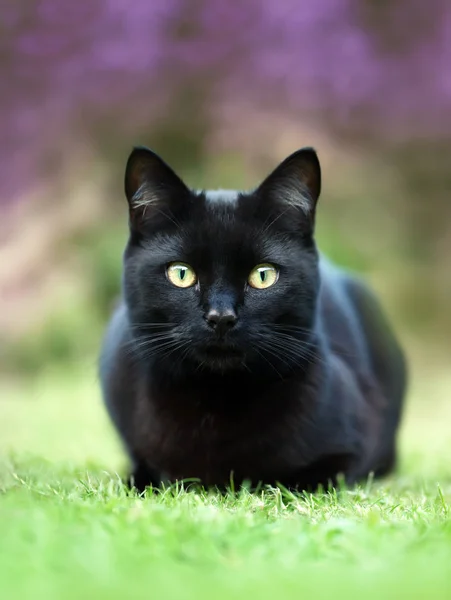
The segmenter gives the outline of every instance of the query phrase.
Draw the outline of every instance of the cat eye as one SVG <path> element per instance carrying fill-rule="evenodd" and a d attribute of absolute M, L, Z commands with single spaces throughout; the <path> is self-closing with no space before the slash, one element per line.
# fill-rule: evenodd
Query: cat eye
<path fill-rule="evenodd" d="M 184 263 L 174 262 L 169 264 L 166 271 L 167 277 L 170 282 L 177 287 L 183 288 L 187 288 L 193 286 L 197 281 L 197 277 L 195 272 L 192 267 Z"/>
<path fill-rule="evenodd" d="M 273 265 L 269 264 L 260 264 L 255 267 L 251 272 L 248 279 L 248 282 L 251 287 L 258 289 L 265 289 L 270 287 L 276 283 L 279 277 L 279 273 L 277 269 Z"/>

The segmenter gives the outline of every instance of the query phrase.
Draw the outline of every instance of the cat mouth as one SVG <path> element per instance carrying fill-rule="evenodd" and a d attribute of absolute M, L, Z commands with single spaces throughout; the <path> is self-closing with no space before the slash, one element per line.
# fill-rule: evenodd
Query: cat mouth
<path fill-rule="evenodd" d="M 235 346 L 219 341 L 208 344 L 201 349 L 201 353 L 206 356 L 217 357 L 242 357 L 243 353 Z"/>
<path fill-rule="evenodd" d="M 235 346 L 218 341 L 219 342 L 213 342 L 198 349 L 197 353 L 200 359 L 204 364 L 208 364 L 214 367 L 225 368 L 230 368 L 238 365 L 242 363 L 244 358 L 244 354 L 240 349 Z"/>

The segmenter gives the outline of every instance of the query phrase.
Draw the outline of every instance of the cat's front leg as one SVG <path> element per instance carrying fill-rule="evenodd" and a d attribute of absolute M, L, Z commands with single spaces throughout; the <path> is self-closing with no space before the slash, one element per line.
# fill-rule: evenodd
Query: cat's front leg
<path fill-rule="evenodd" d="M 131 489 L 135 488 L 140 493 L 142 493 L 149 487 L 157 489 L 161 486 L 161 477 L 159 473 L 153 469 L 148 467 L 143 461 L 137 461 L 134 466 L 127 480 L 127 486 Z"/>

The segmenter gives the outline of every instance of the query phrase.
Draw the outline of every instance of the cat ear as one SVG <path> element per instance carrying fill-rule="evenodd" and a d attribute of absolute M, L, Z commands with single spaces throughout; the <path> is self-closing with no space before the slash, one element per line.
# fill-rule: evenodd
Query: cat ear
<path fill-rule="evenodd" d="M 321 168 L 315 149 L 306 147 L 299 150 L 287 157 L 263 182 L 258 188 L 258 192 L 268 197 L 279 204 L 299 209 L 313 220 L 317 201 L 321 190 Z"/>
<path fill-rule="evenodd" d="M 183 197 L 189 194 L 188 188 L 178 176 L 156 153 L 145 147 L 135 147 L 128 159 L 125 172 L 125 193 L 128 200 L 131 226 L 139 229 L 142 225 L 158 215 L 162 216 L 164 207 L 170 203 L 177 202 Z"/>

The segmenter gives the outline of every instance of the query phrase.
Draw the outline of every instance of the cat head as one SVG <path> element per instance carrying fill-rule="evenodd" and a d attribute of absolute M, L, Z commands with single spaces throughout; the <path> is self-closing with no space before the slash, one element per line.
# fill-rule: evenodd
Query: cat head
<path fill-rule="evenodd" d="M 310 148 L 301 149 L 288 157 L 255 189 L 248 192 L 191 190 L 161 158 L 147 148 L 135 148 L 129 157 L 125 175 L 125 191 L 129 207 L 130 237 L 124 257 L 124 293 L 137 351 L 141 358 L 189 369 L 195 366 L 212 371 L 247 370 L 281 375 L 306 359 L 306 345 L 313 326 L 318 288 L 318 258 L 313 235 L 316 205 L 321 187 L 320 165 L 315 151 Z"/>

